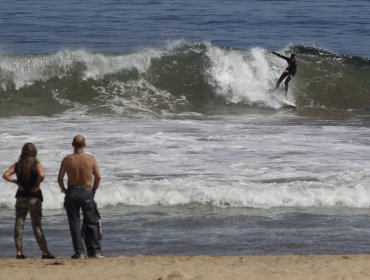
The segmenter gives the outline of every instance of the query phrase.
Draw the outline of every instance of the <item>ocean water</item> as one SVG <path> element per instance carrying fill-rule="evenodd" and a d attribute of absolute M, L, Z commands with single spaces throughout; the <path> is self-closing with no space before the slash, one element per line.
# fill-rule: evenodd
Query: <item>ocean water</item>
<path fill-rule="evenodd" d="M 368 57 L 370 21 L 370 7 L 366 1 L 237 1 L 114 1 L 38 1 L 27 3 L 23 1 L 3 1 L 0 19 L 0 118 L 1 171 L 16 161 L 25 142 L 34 142 L 39 150 L 39 158 L 46 171 L 46 179 L 42 186 L 44 195 L 43 226 L 51 251 L 58 256 L 70 256 L 72 248 L 63 201 L 56 179 L 61 160 L 72 151 L 71 142 L 74 135 L 82 133 L 87 139 L 87 151 L 97 158 L 103 177 L 96 199 L 103 218 L 103 252 L 108 256 L 146 254 L 172 255 L 345 254 L 370 253 L 370 189 L 370 162 L 369 149 L 370 127 L 370 62 Z M 0 180 L 0 257 L 12 256 L 14 252 L 13 238 L 15 186 Z M 283 108 L 270 93 L 287 62 L 268 52 L 269 48 L 289 56 L 293 51 L 298 57 L 298 72 L 290 83 L 288 98 L 297 104 L 297 110 Z M 24 247 L 26 256 L 39 256 L 29 220 L 25 226 Z"/>

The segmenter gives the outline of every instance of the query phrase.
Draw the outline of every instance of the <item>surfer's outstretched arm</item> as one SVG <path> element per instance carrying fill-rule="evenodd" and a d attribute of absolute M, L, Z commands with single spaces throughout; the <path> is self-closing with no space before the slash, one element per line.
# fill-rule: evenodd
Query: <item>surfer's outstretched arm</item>
<path fill-rule="evenodd" d="M 277 56 L 286 60 L 287 62 L 289 59 L 289 58 L 280 54 L 277 53 L 273 51 L 270 52 L 274 54 Z"/>

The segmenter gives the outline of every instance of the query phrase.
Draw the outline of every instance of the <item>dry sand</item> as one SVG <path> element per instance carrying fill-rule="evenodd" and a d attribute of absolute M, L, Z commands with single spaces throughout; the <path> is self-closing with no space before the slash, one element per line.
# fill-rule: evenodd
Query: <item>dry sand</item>
<path fill-rule="evenodd" d="M 323 256 L 294 256 L 233 256 L 229 257 L 203 256 L 146 256 L 124 257 L 108 257 L 104 259 L 73 260 L 65 258 L 58 258 L 54 260 L 43 260 L 36 258 L 28 258 L 24 260 L 17 260 L 13 258 L 0 259 L 0 279 L 32 279 L 36 280 L 65 279 L 91 280 L 96 279 L 108 280 L 115 279 L 165 280 L 190 279 L 196 280 L 207 279 L 214 280 L 251 279 L 255 280 L 262 279 L 316 279 L 337 279 L 370 279 L 370 255 L 345 255 Z"/>

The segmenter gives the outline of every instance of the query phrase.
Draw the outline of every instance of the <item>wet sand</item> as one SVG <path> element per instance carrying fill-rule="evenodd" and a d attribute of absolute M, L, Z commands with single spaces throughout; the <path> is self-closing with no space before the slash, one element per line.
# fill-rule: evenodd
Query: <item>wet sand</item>
<path fill-rule="evenodd" d="M 163 280 L 190 279 L 194 280 L 209 279 L 215 280 L 234 279 L 301 279 L 370 279 L 370 255 L 337 255 L 303 256 L 294 255 L 290 256 L 224 256 L 220 257 L 214 256 L 145 256 L 123 257 L 108 257 L 100 259 L 73 260 L 65 258 L 58 258 L 54 260 L 44 260 L 37 258 L 28 258 L 24 260 L 17 260 L 13 258 L 6 258 L 0 259 L 0 279 L 35 279 L 39 280 L 54 279 L 121 279 L 142 280 L 146 279 Z"/>

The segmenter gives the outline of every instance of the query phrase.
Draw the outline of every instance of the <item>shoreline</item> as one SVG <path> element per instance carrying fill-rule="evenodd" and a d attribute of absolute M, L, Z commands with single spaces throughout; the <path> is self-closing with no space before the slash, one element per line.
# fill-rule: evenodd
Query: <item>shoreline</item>
<path fill-rule="evenodd" d="M 210 279 L 214 280 L 223 279 L 252 279 L 256 280 L 265 279 L 370 279 L 370 255 L 323 255 L 245 256 L 213 256 L 202 255 L 198 256 L 130 256 L 108 257 L 101 259 L 72 260 L 68 258 L 58 258 L 51 260 L 46 260 L 31 257 L 24 260 L 18 260 L 14 258 L 0 258 L 0 279 L 36 279 L 40 280 L 47 279 L 78 279 L 92 277 L 89 279 L 127 279 L 140 280 L 144 279 L 163 280 L 190 279 L 195 280 Z"/>

